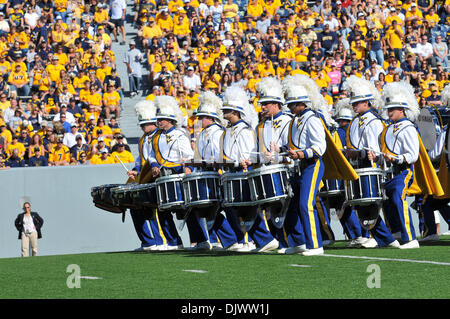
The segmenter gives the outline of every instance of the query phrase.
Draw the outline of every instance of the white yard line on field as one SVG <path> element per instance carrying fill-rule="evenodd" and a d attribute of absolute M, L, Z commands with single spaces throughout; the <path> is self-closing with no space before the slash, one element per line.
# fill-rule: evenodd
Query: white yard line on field
<path fill-rule="evenodd" d="M 407 262 L 411 263 L 430 264 L 446 266 L 450 266 L 450 263 L 433 261 L 405 259 L 391 258 L 374 257 L 362 256 L 341 255 L 326 254 L 324 254 L 320 256 L 331 257 L 345 258 L 356 259 L 377 260 L 384 261 L 388 261 Z"/>

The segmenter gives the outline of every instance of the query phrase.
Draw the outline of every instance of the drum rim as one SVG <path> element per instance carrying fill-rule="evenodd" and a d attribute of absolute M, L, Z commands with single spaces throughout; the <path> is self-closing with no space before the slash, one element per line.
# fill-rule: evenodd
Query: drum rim
<path fill-rule="evenodd" d="M 274 197 L 266 198 L 261 200 L 257 200 L 253 201 L 256 205 L 261 204 L 277 201 L 290 197 L 286 194 L 283 195 L 276 196 Z"/>
<path fill-rule="evenodd" d="M 159 184 L 163 183 L 167 181 L 181 181 L 185 175 L 184 173 L 182 174 L 176 174 L 164 176 L 159 177 L 155 180 L 155 184 Z"/>
<path fill-rule="evenodd" d="M 186 181 L 196 180 L 200 179 L 213 178 L 220 179 L 221 175 L 217 172 L 196 172 L 194 173 L 188 174 L 183 177 L 183 182 Z"/>
<path fill-rule="evenodd" d="M 367 167 L 369 168 L 362 168 L 354 169 L 357 174 L 360 175 L 359 173 L 360 173 L 364 175 L 370 175 L 368 174 L 363 174 L 365 173 L 371 172 L 375 173 L 371 175 L 383 175 L 384 172 L 385 171 L 380 168 L 373 168 Z M 356 181 L 355 179 L 354 181 Z M 352 182 L 351 180 L 350 182 Z"/>
<path fill-rule="evenodd" d="M 289 168 L 284 164 L 275 164 L 273 165 L 269 165 L 260 167 L 247 172 L 248 176 L 248 177 L 252 177 L 258 173 L 264 172 L 263 173 L 258 175 L 268 174 L 271 172 L 275 173 L 279 172 L 284 171 L 288 172 Z"/>

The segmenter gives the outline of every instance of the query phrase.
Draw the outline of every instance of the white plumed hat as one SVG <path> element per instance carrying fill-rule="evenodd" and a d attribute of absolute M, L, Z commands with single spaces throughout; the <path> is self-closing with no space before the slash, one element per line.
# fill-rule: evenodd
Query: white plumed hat
<path fill-rule="evenodd" d="M 140 125 L 148 123 L 155 123 L 157 119 L 156 118 L 156 106 L 155 106 L 153 101 L 149 100 L 143 100 L 136 103 L 135 108 L 136 113 L 137 113 L 139 124 Z"/>
<path fill-rule="evenodd" d="M 311 103 L 311 100 L 308 95 L 308 93 L 305 87 L 300 84 L 297 80 L 295 76 L 287 76 L 282 82 L 286 106 L 292 103 L 303 102 L 309 107 Z"/>
<path fill-rule="evenodd" d="M 266 77 L 261 79 L 261 80 L 257 85 L 257 89 L 260 95 L 258 101 L 260 103 L 269 102 L 273 102 L 284 103 L 283 92 L 283 88 L 280 82 L 277 78 L 273 77 Z"/>
<path fill-rule="evenodd" d="M 200 94 L 199 101 L 199 106 L 197 110 L 196 116 L 208 116 L 212 117 L 222 124 L 223 121 L 223 114 L 221 109 L 223 104 L 221 99 L 217 95 L 211 91 L 206 91 Z"/>
<path fill-rule="evenodd" d="M 181 110 L 178 105 L 177 100 L 172 96 L 164 95 L 154 97 L 154 102 L 157 108 L 156 117 L 158 119 L 165 119 L 172 120 L 176 122 L 176 126 L 181 126 L 183 122 L 183 116 Z"/>
<path fill-rule="evenodd" d="M 239 112 L 241 115 L 241 119 L 246 122 L 254 128 L 255 128 L 258 122 L 258 116 L 253 106 L 249 102 L 250 98 L 248 94 L 242 87 L 235 85 L 230 85 L 225 91 L 223 95 L 223 103 L 222 110 L 233 110 Z"/>
<path fill-rule="evenodd" d="M 372 107 L 381 112 L 382 110 L 382 102 L 381 95 L 378 90 L 373 83 L 365 79 L 357 77 L 356 75 L 352 75 L 347 78 L 344 84 L 344 89 L 349 90 L 350 92 L 350 104 L 362 101 L 371 101 Z"/>
<path fill-rule="evenodd" d="M 350 98 L 343 98 L 345 99 L 341 99 L 336 103 L 334 116 L 336 120 L 347 120 L 351 121 L 355 115 L 353 111 L 352 107 L 350 103 Z"/>
<path fill-rule="evenodd" d="M 388 83 L 383 87 L 382 96 L 383 100 L 385 104 L 384 109 L 395 108 L 404 108 L 406 117 L 411 121 L 415 122 L 420 112 L 417 101 L 416 97 L 414 94 L 414 89 L 408 82 L 403 81 L 401 82 L 394 82 Z"/>

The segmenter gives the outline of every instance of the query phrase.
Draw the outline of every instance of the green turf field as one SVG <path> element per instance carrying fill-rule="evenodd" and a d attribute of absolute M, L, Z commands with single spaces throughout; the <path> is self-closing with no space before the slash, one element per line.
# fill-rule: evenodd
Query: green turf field
<path fill-rule="evenodd" d="M 298 255 L 231 253 L 220 252 L 202 253 L 190 251 L 162 252 L 125 252 L 0 259 L 0 298 L 122 298 L 207 299 L 211 298 L 228 299 L 255 298 L 259 299 L 298 298 L 320 299 L 325 298 L 448 298 L 450 294 L 450 237 L 446 236 L 437 243 L 423 244 L 420 249 L 402 250 L 392 248 L 376 249 L 346 249 L 343 242 L 338 242 L 324 251 L 327 256 L 305 257 Z M 79 288 L 68 288 L 67 283 L 76 284 L 75 273 L 66 271 L 70 264 L 78 264 L 80 271 Z M 191 272 L 185 270 L 200 270 L 205 272 Z M 370 258 L 349 258 L 365 256 Z"/>

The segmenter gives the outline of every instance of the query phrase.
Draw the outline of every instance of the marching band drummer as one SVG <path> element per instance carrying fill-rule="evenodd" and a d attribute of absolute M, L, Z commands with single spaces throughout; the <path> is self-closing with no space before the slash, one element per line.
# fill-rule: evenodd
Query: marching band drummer
<path fill-rule="evenodd" d="M 222 122 L 223 122 L 222 105 L 222 100 L 211 91 L 206 91 L 201 94 L 199 98 L 199 106 L 196 114 L 201 124 L 202 130 L 198 136 L 195 148 L 195 159 L 200 159 L 208 163 L 214 163 L 220 156 L 220 140 L 224 130 Z M 223 248 L 230 251 L 235 250 L 238 246 L 236 234 L 227 219 L 219 211 L 216 216 L 212 228 L 207 235 L 208 229 L 202 228 L 204 238 L 211 237 L 214 232 L 218 237 Z"/>
<path fill-rule="evenodd" d="M 181 111 L 176 100 L 171 96 L 157 96 L 154 101 L 157 108 L 156 118 L 159 130 L 155 134 L 152 141 L 152 150 L 149 157 L 149 160 L 153 177 L 164 176 L 183 173 L 188 174 L 192 172 L 192 167 L 182 165 L 181 162 L 192 159 L 194 155 L 189 138 L 177 127 L 182 124 L 183 119 Z M 176 250 L 182 248 L 182 242 L 175 225 L 171 212 L 162 212 L 158 211 L 158 215 L 161 227 L 167 240 L 167 250 Z M 191 223 L 187 223 L 188 229 Z M 201 227 L 197 225 L 197 230 Z"/>
<path fill-rule="evenodd" d="M 242 170 L 251 169 L 252 162 L 256 162 L 256 157 L 255 155 L 257 148 L 254 128 L 256 127 L 258 119 L 255 109 L 249 102 L 249 98 L 244 89 L 236 85 L 232 85 L 225 90 L 223 100 L 223 109 L 224 118 L 231 124 L 225 130 L 221 138 L 221 149 L 219 161 L 234 162 L 236 167 L 233 170 L 237 172 Z M 256 218 L 251 228 L 247 233 L 253 240 L 258 248 L 252 251 L 259 252 L 263 252 L 273 250 L 279 248 L 279 243 L 271 234 L 264 216 L 257 214 Z M 236 216 L 237 211 L 234 207 L 225 210 L 227 218 L 237 234 L 238 243 L 245 245 L 236 251 L 250 251 L 249 242 L 239 228 Z"/>
<path fill-rule="evenodd" d="M 139 154 L 135 162 L 135 166 L 132 170 L 128 171 L 128 175 L 131 181 L 136 181 L 139 174 L 139 182 L 142 183 L 148 182 L 148 177 L 142 169 L 150 154 L 152 147 L 151 145 L 152 139 L 157 130 L 155 113 L 156 115 L 156 107 L 152 101 L 140 101 L 135 105 L 135 109 L 138 116 L 139 125 L 144 133 L 140 139 L 138 145 L 138 150 Z M 157 214 L 154 214 L 151 219 L 145 210 L 130 209 L 130 214 L 132 218 L 135 229 L 138 236 L 141 241 L 141 247 L 137 249 L 146 251 L 151 250 L 165 250 L 165 239 L 164 235 L 160 230 Z"/>
<path fill-rule="evenodd" d="M 389 200 L 384 201 L 383 204 L 385 213 L 392 214 L 390 219 L 396 219 L 400 221 L 401 229 L 401 240 L 405 243 L 398 248 L 404 249 L 413 248 L 419 248 L 419 242 L 417 241 L 410 210 L 406 201 L 406 191 L 412 184 L 414 177 L 413 173 L 414 169 L 413 164 L 418 160 L 419 154 L 419 142 L 418 133 L 412 121 L 416 120 L 419 114 L 419 110 L 412 86 L 405 82 L 395 82 L 386 84 L 383 90 L 383 98 L 386 103 L 384 107 L 388 114 L 389 118 L 392 122 L 388 127 L 384 129 L 380 137 L 380 145 L 383 152 L 385 161 L 392 164 L 393 168 L 393 178 L 385 182 L 385 190 Z M 380 157 L 372 151 L 368 151 L 367 156 L 369 160 L 376 161 Z"/>
<path fill-rule="evenodd" d="M 371 149 L 378 153 L 380 150 L 378 139 L 384 129 L 384 124 L 378 115 L 374 111 L 381 109 L 382 102 L 381 97 L 377 89 L 371 82 L 353 75 L 351 75 L 345 82 L 346 87 L 350 92 L 350 103 L 356 115 L 350 123 L 346 135 L 346 151 L 347 155 L 350 159 L 350 163 L 358 168 L 373 167 L 376 165 L 368 158 L 366 149 Z M 388 246 L 397 247 L 401 246 L 394 238 L 383 220 L 378 214 L 380 208 L 377 203 L 365 206 L 355 206 L 360 222 L 362 221 L 363 216 L 376 216 L 376 221 L 370 231 L 373 237 L 360 245 L 366 248 L 383 247 Z"/>
<path fill-rule="evenodd" d="M 450 173 L 447 159 L 449 150 L 446 144 L 446 138 L 448 127 L 448 123 L 447 126 L 442 129 L 436 141 L 434 148 L 427 153 L 433 162 L 439 162 L 439 169 L 438 176 L 445 193 L 444 196 L 439 197 L 431 196 L 423 196 L 420 209 L 423 213 L 424 233 L 423 231 L 423 237 L 418 242 L 431 241 L 437 241 L 440 239 L 437 230 L 434 211 L 438 210 L 449 226 L 450 224 L 450 208 L 448 204 L 450 200 Z M 450 107 L 450 85 L 446 85 L 441 93 L 441 100 L 444 106 Z"/>
<path fill-rule="evenodd" d="M 257 85 L 259 96 L 258 102 L 261 106 L 262 111 L 261 113 L 263 118 L 257 127 L 257 140 L 260 156 L 260 161 L 265 164 L 285 162 L 282 157 L 278 157 L 275 149 L 280 148 L 283 141 L 287 139 L 289 124 L 292 118 L 283 112 L 284 97 L 283 96 L 283 88 L 279 80 L 273 77 L 264 77 Z M 284 253 L 289 246 L 287 235 L 283 228 L 278 228 L 272 223 L 272 218 L 268 221 L 271 232 L 280 244 L 280 248 L 279 253 Z"/>
<path fill-rule="evenodd" d="M 298 204 L 298 214 L 289 214 L 292 218 L 287 218 L 285 222 L 285 228 L 287 232 L 295 241 L 297 245 L 288 249 L 285 253 L 299 253 L 306 256 L 323 254 L 322 237 L 320 231 L 320 221 L 315 204 L 318 191 L 324 172 L 322 157 L 326 149 L 325 129 L 317 112 L 319 105 L 315 102 L 320 94 L 318 86 L 309 77 L 302 75 L 286 77 L 283 82 L 286 103 L 288 107 L 295 116 L 290 123 L 287 140 L 284 140 L 282 150 L 286 149 L 290 158 L 296 161 L 295 165 L 300 171 L 300 175 L 295 177 L 294 198 Z"/>
<path fill-rule="evenodd" d="M 349 247 L 357 246 L 365 242 L 369 237 L 368 231 L 361 227 L 361 226 L 355 212 L 351 206 L 346 206 L 343 212 L 338 213 L 340 222 L 346 235 L 351 241 L 346 245 Z M 346 148 L 346 134 L 349 124 L 354 116 L 352 108 L 350 104 L 350 98 L 343 98 L 336 103 L 335 109 L 336 115 L 335 119 L 338 124 L 338 127 L 334 133 L 334 138 L 342 150 Z M 342 195 L 337 198 L 336 209 L 341 210 L 343 204 L 346 196 Z M 341 187 L 343 181 L 339 180 L 340 185 Z"/>

